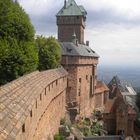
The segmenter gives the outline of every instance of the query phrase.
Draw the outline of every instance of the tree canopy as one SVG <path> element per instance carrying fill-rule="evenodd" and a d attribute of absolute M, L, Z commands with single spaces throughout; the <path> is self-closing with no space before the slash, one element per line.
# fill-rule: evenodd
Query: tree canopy
<path fill-rule="evenodd" d="M 0 36 L 3 38 L 9 39 L 10 38 L 16 38 L 17 41 L 33 41 L 35 31 L 34 30 L 33 25 L 32 25 L 30 20 L 28 16 L 22 8 L 17 2 L 13 2 L 12 0 L 0 0 Z"/>
<path fill-rule="evenodd" d="M 42 36 L 38 36 L 36 40 L 36 44 L 38 49 L 39 55 L 39 70 L 44 70 L 56 68 L 60 65 L 61 55 L 60 45 L 59 44 L 57 40 L 53 37 L 46 38 Z"/>
<path fill-rule="evenodd" d="M 60 46 L 56 39 L 53 37 L 46 38 L 41 36 L 39 36 L 35 39 L 34 40 L 35 32 L 30 20 L 29 17 L 16 0 L 14 3 L 12 0 L 0 0 L 0 85 L 4 84 L 21 76 L 27 73 L 29 73 L 37 69 L 37 68 L 40 70 L 44 70 L 56 68 L 60 65 L 61 55 Z"/>
<path fill-rule="evenodd" d="M 30 20 L 28 16 L 25 12 L 20 6 L 17 2 L 13 2 L 12 0 L 0 0 L 0 84 L 4 84 L 16 78 L 25 74 L 33 71 L 37 69 L 38 63 L 38 54 L 37 49 L 35 45 L 35 41 L 34 38 L 35 32 Z"/>

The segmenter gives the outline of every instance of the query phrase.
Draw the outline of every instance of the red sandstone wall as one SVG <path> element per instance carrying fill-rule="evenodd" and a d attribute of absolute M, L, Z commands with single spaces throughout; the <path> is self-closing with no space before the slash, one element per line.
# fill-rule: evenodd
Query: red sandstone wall
<path fill-rule="evenodd" d="M 78 86 L 77 91 L 77 101 L 79 105 L 80 114 L 83 116 L 87 116 L 91 114 L 90 113 L 94 110 L 94 106 L 92 106 L 93 101 L 94 103 L 93 97 L 95 96 L 91 97 L 90 93 L 91 95 L 90 90 L 90 77 L 93 76 L 92 73 L 92 66 L 81 66 L 77 68 L 77 88 Z"/>
<path fill-rule="evenodd" d="M 78 18 L 74 16 L 72 16 L 74 17 L 70 16 L 65 17 L 67 16 L 63 17 L 57 17 L 58 33 L 58 40 L 64 42 L 71 42 L 72 40 L 72 36 L 75 31 L 78 40 L 80 44 L 84 43 L 84 32 L 85 24 L 84 20 L 82 16 L 78 16 Z"/>
<path fill-rule="evenodd" d="M 98 64 L 98 59 L 91 57 L 81 57 L 63 56 L 62 61 L 62 63 L 65 68 L 68 72 L 69 73 L 68 78 L 68 86 L 67 99 L 67 103 L 74 102 L 76 102 L 78 106 L 76 106 L 78 113 L 83 116 L 87 116 L 91 114 L 91 113 L 94 109 L 94 95 L 96 83 L 96 66 L 94 66 Z M 92 81 L 91 83 L 91 79 L 92 77 Z"/>
<path fill-rule="evenodd" d="M 104 93 L 99 93 L 95 95 L 95 100 L 96 100 L 95 104 L 95 108 L 100 109 L 102 107 L 104 107 L 104 103 L 103 105 L 104 101 Z"/>
<path fill-rule="evenodd" d="M 0 94 L 0 98 L 1 102 L 0 107 L 4 106 L 3 107 L 3 111 L 1 112 L 2 116 L 0 119 L 4 122 L 0 124 L 1 127 L 0 140 L 45 140 L 49 137 L 53 140 L 53 136 L 58 130 L 60 119 L 64 117 L 65 115 L 65 98 L 67 83 L 67 77 L 66 79 L 67 74 L 65 70 L 61 68 L 60 69 L 52 70 L 41 72 L 36 72 L 23 77 L 2 87 L 1 86 Z M 4 113 L 6 112 L 7 114 Z"/>
<path fill-rule="evenodd" d="M 68 56 L 63 56 L 61 64 L 62 62 L 63 65 L 67 64 L 72 65 L 97 65 L 98 63 L 98 58 L 88 57 L 82 57 Z"/>

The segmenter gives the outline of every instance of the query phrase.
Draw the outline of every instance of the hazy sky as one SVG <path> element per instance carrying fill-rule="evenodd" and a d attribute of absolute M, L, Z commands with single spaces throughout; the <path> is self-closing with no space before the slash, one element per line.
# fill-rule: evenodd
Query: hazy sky
<path fill-rule="evenodd" d="M 139 65 L 140 67 L 140 7 L 140 0 L 76 0 L 78 5 L 83 5 L 88 12 L 87 19 L 85 34 L 85 41 L 88 40 L 90 41 L 90 47 L 97 52 L 100 56 L 100 64 L 104 64 L 121 65 L 127 66 L 132 65 L 132 66 Z M 57 37 L 57 33 L 56 20 L 55 16 L 62 6 L 63 6 L 64 0 L 19 0 L 20 3 L 25 10 L 29 15 L 36 30 L 36 34 L 41 34 L 47 36 L 53 35 Z"/>

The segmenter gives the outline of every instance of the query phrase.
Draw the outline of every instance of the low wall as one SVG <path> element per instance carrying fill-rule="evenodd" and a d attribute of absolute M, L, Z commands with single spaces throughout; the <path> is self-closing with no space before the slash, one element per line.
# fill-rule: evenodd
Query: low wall
<path fill-rule="evenodd" d="M 120 140 L 120 136 L 97 136 L 93 137 L 88 137 L 82 139 L 84 140 Z"/>
<path fill-rule="evenodd" d="M 58 130 L 60 119 L 64 117 L 65 113 L 65 98 L 67 83 L 67 72 L 62 68 L 51 70 L 41 72 L 34 72 L 28 75 L 22 77 L 10 83 L 0 87 L 0 140 L 42 140 L 53 139 L 53 136 Z"/>

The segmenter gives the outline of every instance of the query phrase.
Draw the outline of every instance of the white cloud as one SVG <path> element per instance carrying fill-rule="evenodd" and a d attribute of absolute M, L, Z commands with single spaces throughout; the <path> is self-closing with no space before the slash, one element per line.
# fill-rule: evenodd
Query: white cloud
<path fill-rule="evenodd" d="M 138 0 L 77 0 L 77 3 L 82 3 L 86 8 L 90 10 L 94 10 L 96 11 L 101 10 L 105 8 L 110 8 L 115 10 L 119 12 L 127 14 L 129 16 L 136 16 L 140 15 L 140 7 L 139 9 L 140 1 Z"/>
<path fill-rule="evenodd" d="M 140 1 L 138 0 L 76 0 L 77 4 L 82 5 L 84 5 L 85 8 L 89 10 L 93 10 L 98 11 L 105 8 L 110 8 L 119 11 L 119 12 L 128 14 L 130 16 L 136 16 L 140 15 L 140 7 L 139 9 Z M 36 14 L 44 14 L 46 12 L 48 13 L 53 9 L 57 11 L 56 7 L 62 7 L 64 0 L 19 0 L 19 1 L 22 5 L 29 13 Z"/>
<path fill-rule="evenodd" d="M 61 7 L 63 3 L 61 0 L 61 2 L 57 0 L 19 0 L 20 3 L 25 9 L 29 14 L 38 16 L 39 15 L 43 15 L 45 14 L 50 15 L 52 10 L 56 10 L 56 12 L 53 13 L 56 13 L 57 11 L 56 6 L 57 7 Z"/>
<path fill-rule="evenodd" d="M 107 64 L 126 65 L 139 65 L 140 67 L 140 42 L 139 38 L 140 34 L 140 27 L 130 28 L 132 29 L 126 28 L 126 29 L 119 26 L 113 25 L 109 25 L 112 27 L 106 27 L 106 29 L 102 29 L 94 28 L 86 31 L 87 38 L 89 38 L 90 42 L 92 48 L 98 52 L 101 57 L 100 60 L 101 64 Z M 113 31 L 112 29 L 113 27 Z"/>
<path fill-rule="evenodd" d="M 139 46 L 140 42 L 139 38 L 140 34 L 140 10 L 139 6 L 140 4 L 140 0 L 75 0 L 79 5 L 83 5 L 89 13 L 88 17 L 88 21 L 86 29 L 86 39 L 91 41 L 89 42 L 93 48 L 100 56 L 100 63 L 103 64 L 124 64 L 124 65 L 128 64 L 133 65 L 135 64 L 140 65 L 140 48 Z M 57 33 L 55 16 L 58 11 L 63 7 L 64 0 L 18 0 L 25 9 L 30 16 L 34 25 L 35 25 L 38 34 L 49 35 L 56 35 Z"/>

